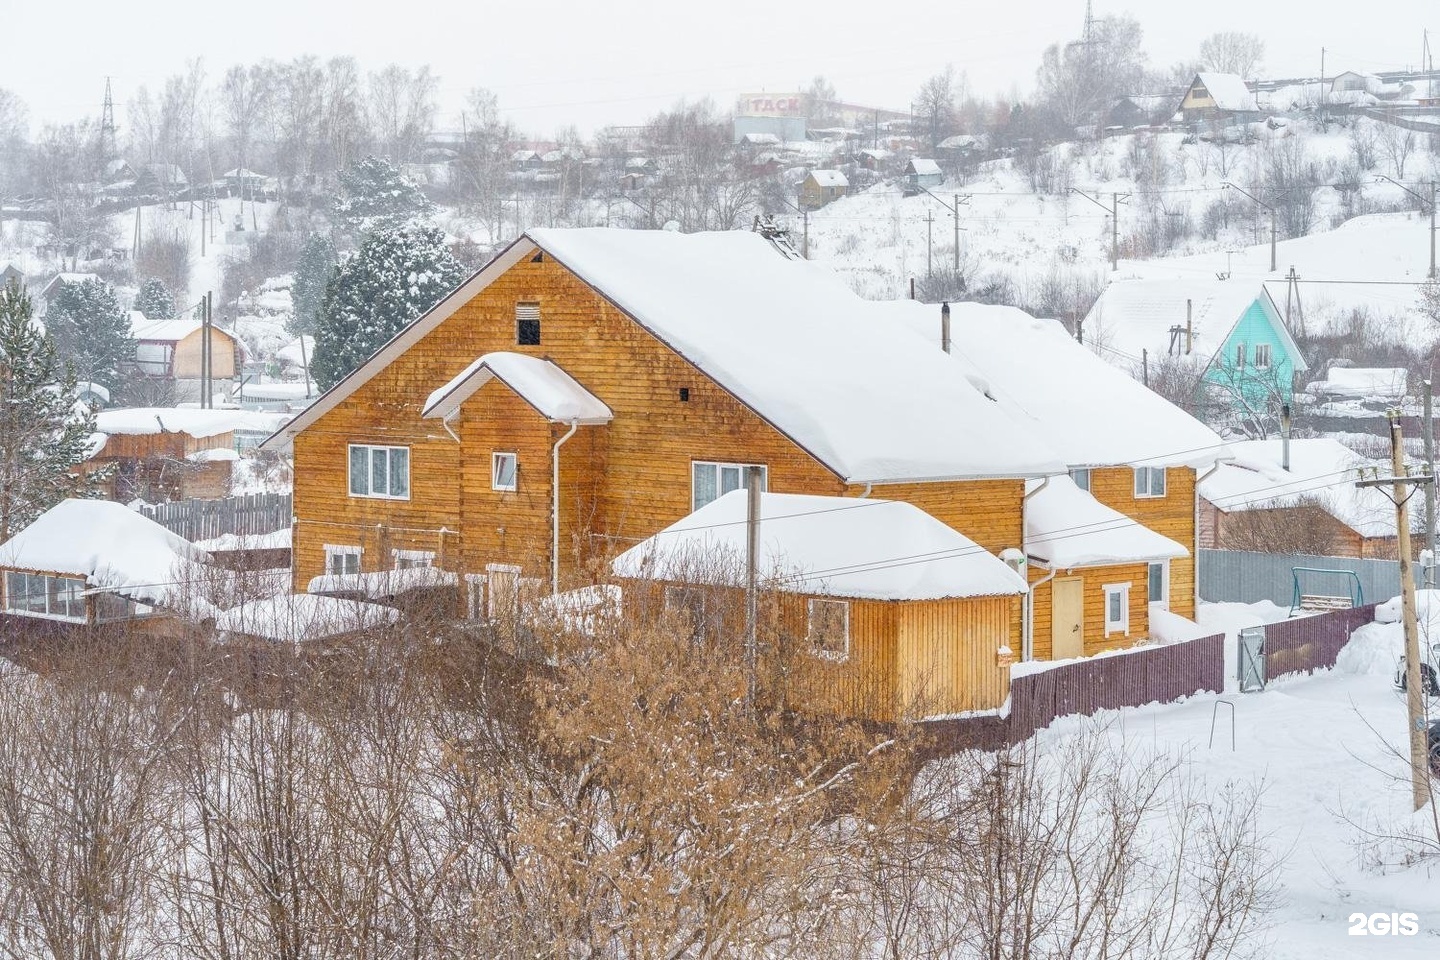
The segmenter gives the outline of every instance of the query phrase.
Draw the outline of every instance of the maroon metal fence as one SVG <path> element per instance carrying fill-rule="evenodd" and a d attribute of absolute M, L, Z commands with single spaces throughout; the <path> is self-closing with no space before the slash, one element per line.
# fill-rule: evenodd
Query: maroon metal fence
<path fill-rule="evenodd" d="M 1224 633 L 1114 656 L 1097 657 L 1017 677 L 1011 680 L 1010 710 L 1007 717 L 983 717 L 938 721 L 928 725 L 941 752 L 969 748 L 994 749 L 1023 741 L 1058 718 L 1156 702 L 1165 703 L 1199 692 L 1222 692 L 1224 688 Z"/>
<path fill-rule="evenodd" d="M 1267 678 L 1333 667 L 1340 651 L 1348 641 L 1352 632 L 1360 626 L 1373 621 L 1376 603 L 1265 625 L 1265 670 Z"/>

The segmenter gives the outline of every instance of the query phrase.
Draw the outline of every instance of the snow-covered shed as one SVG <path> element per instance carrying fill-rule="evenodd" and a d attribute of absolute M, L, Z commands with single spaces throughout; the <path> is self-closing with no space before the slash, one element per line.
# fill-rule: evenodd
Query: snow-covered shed
<path fill-rule="evenodd" d="M 176 382 L 177 400 L 198 400 L 205 341 L 204 327 L 200 320 L 188 314 L 179 318 L 152 320 L 139 311 L 131 310 L 131 335 L 136 343 L 136 356 L 129 368 L 139 375 Z M 217 390 L 225 389 L 237 374 L 242 353 L 235 335 L 217 326 L 210 326 L 210 374 Z M 193 396 L 179 396 L 187 392 Z"/>
<path fill-rule="evenodd" d="M 1383 489 L 1355 487 L 1364 476 L 1389 475 L 1390 465 L 1367 458 L 1332 438 L 1295 438 L 1289 442 L 1289 469 L 1285 468 L 1286 449 L 1281 438 L 1231 443 L 1233 459 L 1221 465 L 1200 484 L 1201 545 L 1208 548 L 1317 553 L 1334 556 L 1396 558 L 1396 527 L 1394 506 Z M 1422 512 L 1412 512 L 1417 525 Z"/>
<path fill-rule="evenodd" d="M 760 496 L 760 582 L 778 608 L 783 633 L 797 647 L 811 705 L 828 709 L 854 709 L 882 720 L 905 714 L 925 716 L 997 708 L 1008 693 L 1008 624 L 1026 590 L 1025 578 L 1005 562 L 915 506 L 901 501 L 765 493 Z M 652 602 L 687 620 L 698 635 L 720 638 L 736 635 L 734 617 L 745 574 L 748 493 L 739 490 L 726 494 L 616 557 L 611 570 L 626 582 L 627 602 Z"/>
<path fill-rule="evenodd" d="M 1397 401 L 1402 399 L 1408 394 L 1408 371 L 1404 368 L 1365 368 L 1332 366 L 1327 371 L 1325 378 L 1306 384 L 1305 392 L 1323 400 L 1368 400 Z"/>
<path fill-rule="evenodd" d="M 1214 72 L 1202 72 L 1195 76 L 1181 100 L 1179 110 L 1186 122 L 1211 121 L 1234 122 L 1248 122 L 1259 118 L 1260 111 L 1255 94 L 1239 75 Z"/>
<path fill-rule="evenodd" d="M 811 209 L 816 209 L 846 195 L 849 187 L 849 181 L 841 171 L 832 169 L 814 169 L 809 172 L 800 185 L 800 204 Z"/>
<path fill-rule="evenodd" d="M 213 499 L 229 495 L 233 463 L 239 459 L 236 433 L 252 426 L 262 429 L 273 426 L 274 418 L 238 410 L 154 407 L 105 409 L 96 414 L 97 447 L 81 468 L 88 472 L 112 468 L 103 488 L 111 498 L 126 501 L 138 498 L 152 502 L 191 498 Z"/>
<path fill-rule="evenodd" d="M 916 192 L 921 188 L 937 187 L 944 183 L 944 173 L 936 160 L 925 158 L 912 158 L 907 163 L 904 173 L 906 189 L 912 192 Z"/>
<path fill-rule="evenodd" d="M 4 614 L 74 623 L 93 623 L 156 616 L 156 607 L 193 610 L 192 585 L 200 565 L 208 559 L 206 553 L 153 521 L 117 503 L 95 500 L 68 499 L 51 508 L 0 547 L 0 570 L 4 576 L 0 609 Z"/>

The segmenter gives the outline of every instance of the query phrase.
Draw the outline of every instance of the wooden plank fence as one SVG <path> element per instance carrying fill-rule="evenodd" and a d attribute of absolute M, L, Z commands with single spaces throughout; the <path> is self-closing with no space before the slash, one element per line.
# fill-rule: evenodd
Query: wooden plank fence
<path fill-rule="evenodd" d="M 1224 692 L 1224 633 L 1179 643 L 1154 647 L 1116 655 L 1096 657 L 1012 678 L 1008 717 L 991 716 L 934 721 L 926 725 L 936 740 L 937 754 L 967 748 L 996 749 L 1021 742 L 1063 715 L 1089 715 L 1098 711 L 1157 702 L 1166 703 L 1200 692 Z"/>
<path fill-rule="evenodd" d="M 293 513 L 293 499 L 291 494 L 262 493 L 212 500 L 189 499 L 139 507 L 138 512 L 180 536 L 192 541 L 208 540 L 228 534 L 247 535 L 270 533 L 291 526 Z"/>
<path fill-rule="evenodd" d="M 1376 604 L 1371 604 L 1265 625 L 1265 674 L 1269 678 L 1333 667 L 1340 651 L 1348 641 L 1352 632 L 1360 626 L 1373 621 Z"/>

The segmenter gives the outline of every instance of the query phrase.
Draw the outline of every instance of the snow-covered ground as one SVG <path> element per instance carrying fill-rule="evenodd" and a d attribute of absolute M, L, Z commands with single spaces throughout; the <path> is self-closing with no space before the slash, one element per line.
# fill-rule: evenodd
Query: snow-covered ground
<path fill-rule="evenodd" d="M 1399 862 L 1404 850 L 1394 843 L 1369 844 L 1366 832 L 1435 831 L 1427 813 L 1411 814 L 1403 697 L 1390 684 L 1394 623 L 1361 628 L 1351 646 L 1384 648 L 1372 656 L 1356 653 L 1349 658 L 1368 672 L 1348 673 L 1340 669 L 1275 681 L 1262 693 L 1194 696 L 1183 703 L 1142 707 L 1060 720 L 1037 735 L 1037 745 L 1045 754 L 1060 755 L 1074 738 L 1096 735 L 1132 752 L 1158 751 L 1185 757 L 1187 771 L 1215 792 L 1228 783 L 1263 784 L 1262 800 L 1254 814 L 1273 851 L 1284 857 L 1278 876 L 1282 897 L 1268 937 L 1272 943 L 1258 954 L 1276 960 L 1321 960 L 1358 957 L 1429 958 L 1440 952 L 1440 856 L 1409 866 L 1379 867 L 1379 861 Z M 1353 936 L 1348 933 L 1352 913 L 1417 913 L 1420 930 L 1416 936 Z M 1218 701 L 1234 705 L 1234 750 L 1231 746 L 1230 709 Z M 1233 618 L 1238 610 L 1212 611 Z"/>

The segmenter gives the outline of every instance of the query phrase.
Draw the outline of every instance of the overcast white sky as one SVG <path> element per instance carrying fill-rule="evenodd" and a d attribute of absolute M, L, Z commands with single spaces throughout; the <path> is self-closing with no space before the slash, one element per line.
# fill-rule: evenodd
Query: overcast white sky
<path fill-rule="evenodd" d="M 0 0 L 0 16 L 7 38 L 0 62 L 0 82 L 28 102 L 33 124 L 98 114 L 106 74 L 113 76 L 119 125 L 125 126 L 124 103 L 141 84 L 157 87 L 189 59 L 202 56 L 212 78 L 234 63 L 303 55 L 354 55 L 367 69 L 392 61 L 413 67 L 427 62 L 441 78 L 441 127 L 453 126 L 464 92 L 477 85 L 495 90 L 508 117 L 539 136 L 572 122 L 587 130 L 609 123 L 635 123 L 679 99 L 712 95 L 725 107 L 738 92 L 795 90 L 818 72 L 830 78 L 843 99 L 904 109 L 921 82 L 949 62 L 967 73 L 972 89 L 981 94 L 1029 90 L 1041 52 L 1049 43 L 1079 36 L 1085 0 L 1000 0 L 887 4 L 866 0 L 790 3 L 749 0 L 696 4 L 642 0 L 544 0 L 540 2 L 397 2 L 393 0 L 248 0 L 231 4 L 175 0 L 73 0 L 45 3 Z M 1218 30 L 1244 30 L 1266 38 L 1266 75 L 1316 75 L 1325 46 L 1327 75 L 1346 69 L 1370 71 L 1419 65 L 1424 27 L 1440 31 L 1440 1 L 1385 0 L 1368 8 L 1345 0 L 1207 0 L 1202 2 L 1095 0 L 1095 15 L 1130 12 L 1142 22 L 1151 63 L 1165 65 L 1194 56 L 1202 37 Z"/>

